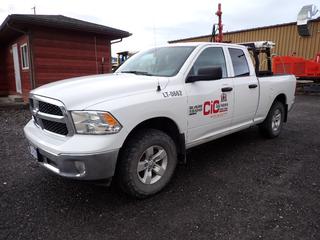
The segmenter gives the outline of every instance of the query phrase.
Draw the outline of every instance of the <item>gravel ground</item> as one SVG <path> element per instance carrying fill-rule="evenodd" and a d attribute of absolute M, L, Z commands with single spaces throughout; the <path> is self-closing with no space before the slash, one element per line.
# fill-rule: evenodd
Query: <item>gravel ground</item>
<path fill-rule="evenodd" d="M 134 200 L 116 192 L 111 188 L 60 178 L 39 167 L 31 158 L 27 149 L 27 143 L 23 135 L 22 128 L 30 117 L 28 110 L 0 110 L 0 165 L 0 239 L 221 239 L 320 239 L 320 120 L 320 96 L 299 96 L 280 137 L 272 140 L 267 140 L 261 137 L 256 127 L 234 134 L 190 150 L 188 164 L 180 166 L 171 184 L 159 194 L 146 200 Z"/>

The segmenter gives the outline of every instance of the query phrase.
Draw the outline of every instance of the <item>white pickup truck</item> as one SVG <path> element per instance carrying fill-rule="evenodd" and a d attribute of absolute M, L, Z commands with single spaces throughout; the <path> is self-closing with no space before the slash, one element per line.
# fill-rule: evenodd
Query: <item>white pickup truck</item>
<path fill-rule="evenodd" d="M 135 197 L 141 198 L 157 193 L 166 186 L 172 177 L 178 161 L 186 161 L 186 149 L 259 124 L 261 131 L 265 136 L 273 138 L 279 135 L 288 113 L 294 102 L 296 79 L 291 75 L 257 77 L 247 46 L 215 43 L 188 43 L 168 45 L 140 52 L 128 60 L 113 74 L 89 76 L 65 80 L 41 86 L 30 93 L 30 104 L 32 119 L 24 128 L 25 135 L 29 141 L 31 153 L 42 166 L 61 176 L 76 179 L 95 180 L 112 178 L 125 192 Z"/>

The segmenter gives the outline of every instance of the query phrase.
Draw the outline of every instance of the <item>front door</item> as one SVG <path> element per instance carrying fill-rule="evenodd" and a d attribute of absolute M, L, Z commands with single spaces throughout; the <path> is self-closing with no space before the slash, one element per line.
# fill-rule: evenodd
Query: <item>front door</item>
<path fill-rule="evenodd" d="M 19 57 L 17 44 L 16 44 L 12 45 L 13 62 L 14 64 L 14 72 L 16 87 L 16 92 L 18 93 L 22 93 L 21 82 L 20 68 L 19 61 Z"/>
<path fill-rule="evenodd" d="M 224 132 L 231 124 L 233 113 L 234 96 L 233 89 L 233 79 L 228 77 L 224 49 L 221 47 L 207 47 L 201 52 L 190 71 L 189 75 L 197 75 L 198 69 L 205 67 L 221 67 L 223 71 L 223 78 L 218 80 L 204 81 L 199 81 L 192 83 L 187 83 L 186 87 L 188 98 L 188 137 L 187 142 L 189 146 L 197 145 L 203 141 Z"/>

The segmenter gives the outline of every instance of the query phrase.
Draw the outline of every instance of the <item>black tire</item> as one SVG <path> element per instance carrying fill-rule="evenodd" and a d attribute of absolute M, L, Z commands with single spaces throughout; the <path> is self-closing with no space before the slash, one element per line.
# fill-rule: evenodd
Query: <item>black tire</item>
<path fill-rule="evenodd" d="M 164 132 L 154 129 L 143 129 L 130 138 L 124 147 L 120 154 L 117 167 L 116 176 L 116 183 L 124 192 L 135 198 L 144 198 L 155 194 L 162 190 L 168 183 L 172 177 L 177 164 L 177 155 L 176 146 L 173 140 Z M 160 150 L 164 157 L 161 161 L 154 163 L 158 166 L 162 165 L 162 176 L 158 175 L 155 171 L 156 168 L 148 165 L 152 159 L 152 156 L 156 156 L 157 153 L 160 154 Z M 138 163 L 140 164 L 145 163 L 149 167 L 138 173 Z M 150 151 L 156 153 L 150 156 Z M 149 181 L 154 181 L 160 177 L 156 182 L 152 183 Z M 165 168 L 164 167 L 165 160 L 167 164 Z M 151 178 L 149 177 L 151 171 Z"/>
<path fill-rule="evenodd" d="M 259 125 L 260 131 L 262 135 L 268 138 L 274 138 L 278 136 L 279 136 L 283 126 L 285 114 L 285 108 L 282 102 L 274 102 L 264 122 Z M 276 120 L 274 119 L 279 119 L 279 125 L 277 125 L 274 121 Z M 281 114 L 280 117 L 277 117 L 279 113 Z"/>

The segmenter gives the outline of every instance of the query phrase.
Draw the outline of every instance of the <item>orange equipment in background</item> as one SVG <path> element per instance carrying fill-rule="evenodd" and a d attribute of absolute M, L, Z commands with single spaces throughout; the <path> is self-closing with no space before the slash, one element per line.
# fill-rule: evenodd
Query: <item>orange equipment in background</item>
<path fill-rule="evenodd" d="M 305 60 L 307 59 L 301 57 L 287 56 L 274 56 L 272 59 L 272 65 L 273 73 L 278 74 L 294 74 L 296 77 L 304 79 L 320 79 L 320 53 L 318 53 L 315 58 L 314 60 Z"/>

